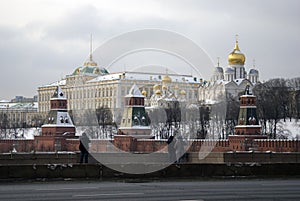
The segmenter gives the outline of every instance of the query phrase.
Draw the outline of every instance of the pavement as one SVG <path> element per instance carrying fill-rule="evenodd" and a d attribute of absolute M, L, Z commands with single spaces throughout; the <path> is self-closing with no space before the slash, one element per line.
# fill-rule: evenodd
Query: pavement
<path fill-rule="evenodd" d="M 110 201 L 117 200 L 128 200 L 132 201 L 139 200 L 146 201 L 154 200 L 159 201 L 161 200 L 166 201 L 170 200 L 174 201 L 211 200 L 300 200 L 300 179 L 293 179 L 235 179 L 201 180 L 186 180 L 142 181 L 136 182 L 132 180 L 114 181 L 87 180 L 49 181 L 20 182 L 0 183 L 0 200 L 23 201 L 29 200 L 48 201 L 53 200 L 57 201 L 62 200 L 106 200 Z"/>

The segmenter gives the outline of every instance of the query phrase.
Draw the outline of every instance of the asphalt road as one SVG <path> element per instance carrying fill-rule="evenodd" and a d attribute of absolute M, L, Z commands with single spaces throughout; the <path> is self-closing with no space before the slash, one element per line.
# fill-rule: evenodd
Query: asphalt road
<path fill-rule="evenodd" d="M 14 183 L 0 183 L 0 200 L 14 201 L 39 200 L 37 201 L 48 200 L 81 200 L 128 200 L 132 201 L 137 200 L 164 200 L 180 201 L 187 200 L 191 201 L 194 200 L 300 200 L 300 179 L 272 179 L 264 180 L 253 179 L 249 180 L 221 180 L 199 181 L 181 181 L 159 182 L 155 181 L 151 182 L 138 182 L 134 183 L 120 182 L 82 181 L 65 181 Z"/>

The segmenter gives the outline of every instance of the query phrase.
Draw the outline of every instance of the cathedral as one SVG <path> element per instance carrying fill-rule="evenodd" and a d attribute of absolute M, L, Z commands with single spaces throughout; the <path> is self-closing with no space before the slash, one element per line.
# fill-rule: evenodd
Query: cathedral
<path fill-rule="evenodd" d="M 238 39 L 236 39 L 234 48 L 232 52 L 228 56 L 228 67 L 224 68 L 220 67 L 219 61 L 217 67 L 214 68 L 214 71 L 210 81 L 203 82 L 199 89 L 199 100 L 203 103 L 208 104 L 212 104 L 223 98 L 230 98 L 238 99 L 239 93 L 243 91 L 248 85 L 252 87 L 259 82 L 259 73 L 255 66 L 249 70 L 249 72 L 246 71 L 245 66 L 246 57 L 241 51 L 239 47 Z"/>

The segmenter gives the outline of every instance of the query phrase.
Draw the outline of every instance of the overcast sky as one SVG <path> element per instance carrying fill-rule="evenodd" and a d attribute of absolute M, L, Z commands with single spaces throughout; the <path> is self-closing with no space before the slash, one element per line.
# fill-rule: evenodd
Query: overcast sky
<path fill-rule="evenodd" d="M 184 35 L 195 42 L 206 51 L 215 64 L 219 56 L 221 66 L 227 67 L 227 57 L 234 47 L 235 35 L 239 34 L 239 43 L 241 51 L 246 55 L 246 69 L 252 68 L 254 58 L 256 66 L 260 73 L 261 80 L 266 80 L 277 77 L 291 78 L 300 76 L 300 71 L 298 58 L 300 58 L 300 28 L 299 24 L 300 14 L 300 0 L 250 0 L 246 1 L 228 0 L 176 0 L 109 0 L 105 1 L 93 0 L 0 0 L 0 61 L 1 68 L 0 87 L 0 100 L 14 98 L 17 94 L 30 97 L 36 94 L 38 87 L 60 79 L 73 72 L 76 67 L 82 65 L 89 53 L 89 39 L 92 32 L 94 40 L 93 44 L 95 48 L 115 35 L 138 29 L 153 28 L 169 30 Z M 211 69 L 206 69 L 205 72 L 211 72 Z M 100 66 L 102 61 L 97 61 Z M 202 73 L 207 77 L 207 73 Z"/>

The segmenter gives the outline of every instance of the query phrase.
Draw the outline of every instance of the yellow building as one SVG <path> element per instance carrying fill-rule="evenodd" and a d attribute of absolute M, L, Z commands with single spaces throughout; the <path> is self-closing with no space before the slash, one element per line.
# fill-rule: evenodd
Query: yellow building
<path fill-rule="evenodd" d="M 99 67 L 92 59 L 92 54 L 89 59 L 83 66 L 76 68 L 72 74 L 57 82 L 42 86 L 38 88 L 38 94 L 39 112 L 45 114 L 49 112 L 50 108 L 50 99 L 57 85 L 59 85 L 65 93 L 68 103 L 68 110 L 76 111 L 95 110 L 100 107 L 106 107 L 111 108 L 115 120 L 124 107 L 124 96 L 129 93 L 129 91 L 133 84 L 136 84 L 145 97 L 145 104 L 149 103 L 150 98 L 154 93 L 153 86 L 160 86 L 163 90 L 166 85 L 170 87 L 176 87 L 185 91 L 184 97 L 191 102 L 197 102 L 198 93 L 198 89 L 200 82 L 199 78 L 194 77 L 190 75 L 186 75 L 168 74 L 166 77 L 164 74 L 154 73 L 132 72 L 116 72 L 110 73 L 104 68 Z"/>

